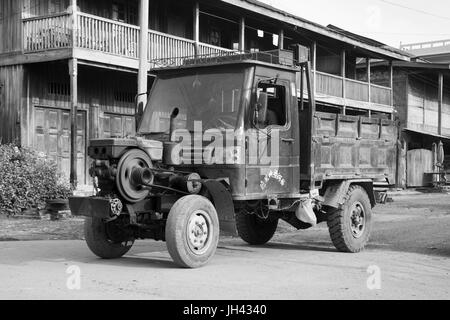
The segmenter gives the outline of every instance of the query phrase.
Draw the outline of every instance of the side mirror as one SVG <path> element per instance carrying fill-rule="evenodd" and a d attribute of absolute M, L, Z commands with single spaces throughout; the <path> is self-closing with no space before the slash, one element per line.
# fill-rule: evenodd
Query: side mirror
<path fill-rule="evenodd" d="M 259 95 L 257 103 L 255 109 L 255 124 L 261 125 L 265 125 L 267 118 L 268 98 L 268 94 L 263 92 L 262 91 Z"/>

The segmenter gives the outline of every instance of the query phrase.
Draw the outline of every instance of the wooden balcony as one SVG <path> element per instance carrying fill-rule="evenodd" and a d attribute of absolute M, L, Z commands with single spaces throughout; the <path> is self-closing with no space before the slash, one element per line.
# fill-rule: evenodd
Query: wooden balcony
<path fill-rule="evenodd" d="M 392 104 L 392 90 L 391 88 L 368 83 L 368 82 L 359 81 L 316 71 L 316 99 L 322 102 L 346 106 L 356 108 L 390 113 L 393 111 Z"/>
<path fill-rule="evenodd" d="M 108 62 L 112 61 L 127 66 L 137 66 L 139 51 L 140 27 L 115 21 L 84 13 L 76 13 L 76 23 L 74 23 L 72 14 L 61 14 L 43 17 L 23 19 L 23 52 L 28 54 L 60 49 L 74 49 L 79 53 L 84 53 L 82 57 L 106 61 L 105 57 L 98 54 L 106 54 L 110 56 Z M 195 41 L 155 31 L 149 29 L 148 54 L 149 61 L 168 59 L 172 59 L 174 64 L 180 64 L 183 57 L 190 57 L 195 55 L 196 49 Z M 198 42 L 198 55 L 215 55 L 232 52 L 232 50 Z M 73 32 L 75 25 L 77 32 Z"/>

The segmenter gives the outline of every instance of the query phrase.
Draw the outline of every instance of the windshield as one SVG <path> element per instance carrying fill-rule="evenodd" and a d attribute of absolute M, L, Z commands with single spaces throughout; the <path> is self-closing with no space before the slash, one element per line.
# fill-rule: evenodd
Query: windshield
<path fill-rule="evenodd" d="M 175 108 L 179 108 L 179 114 L 176 119 L 174 129 L 186 129 L 194 132 L 194 122 L 201 121 L 203 130 L 214 129 L 224 130 L 229 129 L 237 129 L 239 125 L 239 114 L 244 84 L 244 69 L 230 68 L 225 71 L 211 73 L 211 69 L 180 71 L 176 74 L 164 75 L 158 78 L 151 93 L 140 127 L 140 133 L 169 133 L 170 127 L 170 116 Z"/>

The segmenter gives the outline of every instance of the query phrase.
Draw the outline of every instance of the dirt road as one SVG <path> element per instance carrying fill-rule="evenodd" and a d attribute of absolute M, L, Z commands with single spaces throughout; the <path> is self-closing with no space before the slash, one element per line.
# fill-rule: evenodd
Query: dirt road
<path fill-rule="evenodd" d="M 0 242 L 0 299 L 233 299 L 435 299 L 450 299 L 450 196 L 438 194 L 396 198 L 395 203 L 376 208 L 375 226 L 370 247 L 360 255 L 337 253 L 332 246 L 325 225 L 301 232 L 294 231 L 284 226 L 280 227 L 284 232 L 264 247 L 249 247 L 237 239 L 224 238 L 212 263 L 202 269 L 186 270 L 176 268 L 172 263 L 163 243 L 148 241 L 138 242 L 125 258 L 112 261 L 99 260 L 89 252 L 83 241 L 32 241 Z M 81 272 L 80 282 L 74 281 L 77 271 Z"/>

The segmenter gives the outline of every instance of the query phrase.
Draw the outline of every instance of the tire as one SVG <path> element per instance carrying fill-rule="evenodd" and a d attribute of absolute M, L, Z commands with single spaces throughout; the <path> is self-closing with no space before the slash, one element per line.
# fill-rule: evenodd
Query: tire
<path fill-rule="evenodd" d="M 335 247 L 341 252 L 356 253 L 363 251 L 369 240 L 371 231 L 372 213 L 372 208 L 371 203 L 366 191 L 361 186 L 353 185 L 349 189 L 346 195 L 344 204 L 342 209 L 336 211 L 329 216 L 328 221 L 328 226 L 331 239 Z"/>
<path fill-rule="evenodd" d="M 184 268 L 198 268 L 207 264 L 212 258 L 216 252 L 219 240 L 219 222 L 218 215 L 214 206 L 207 198 L 197 195 L 189 195 L 178 200 L 174 205 L 170 211 L 166 225 L 165 234 L 169 254 L 177 265 Z"/>
<path fill-rule="evenodd" d="M 264 220 L 260 219 L 257 215 L 245 213 L 241 211 L 236 213 L 236 225 L 238 233 L 242 240 L 246 242 L 251 245 L 263 245 L 269 242 L 273 237 L 277 229 L 278 225 L 278 219 L 274 220 Z"/>
<path fill-rule="evenodd" d="M 107 229 L 109 226 L 104 222 L 100 219 L 96 218 L 86 218 L 84 226 L 84 230 L 85 238 L 87 245 L 92 252 L 99 257 L 103 259 L 116 259 L 121 257 L 127 253 L 132 247 L 134 243 L 134 240 L 124 241 L 123 242 L 110 240 Z"/>

